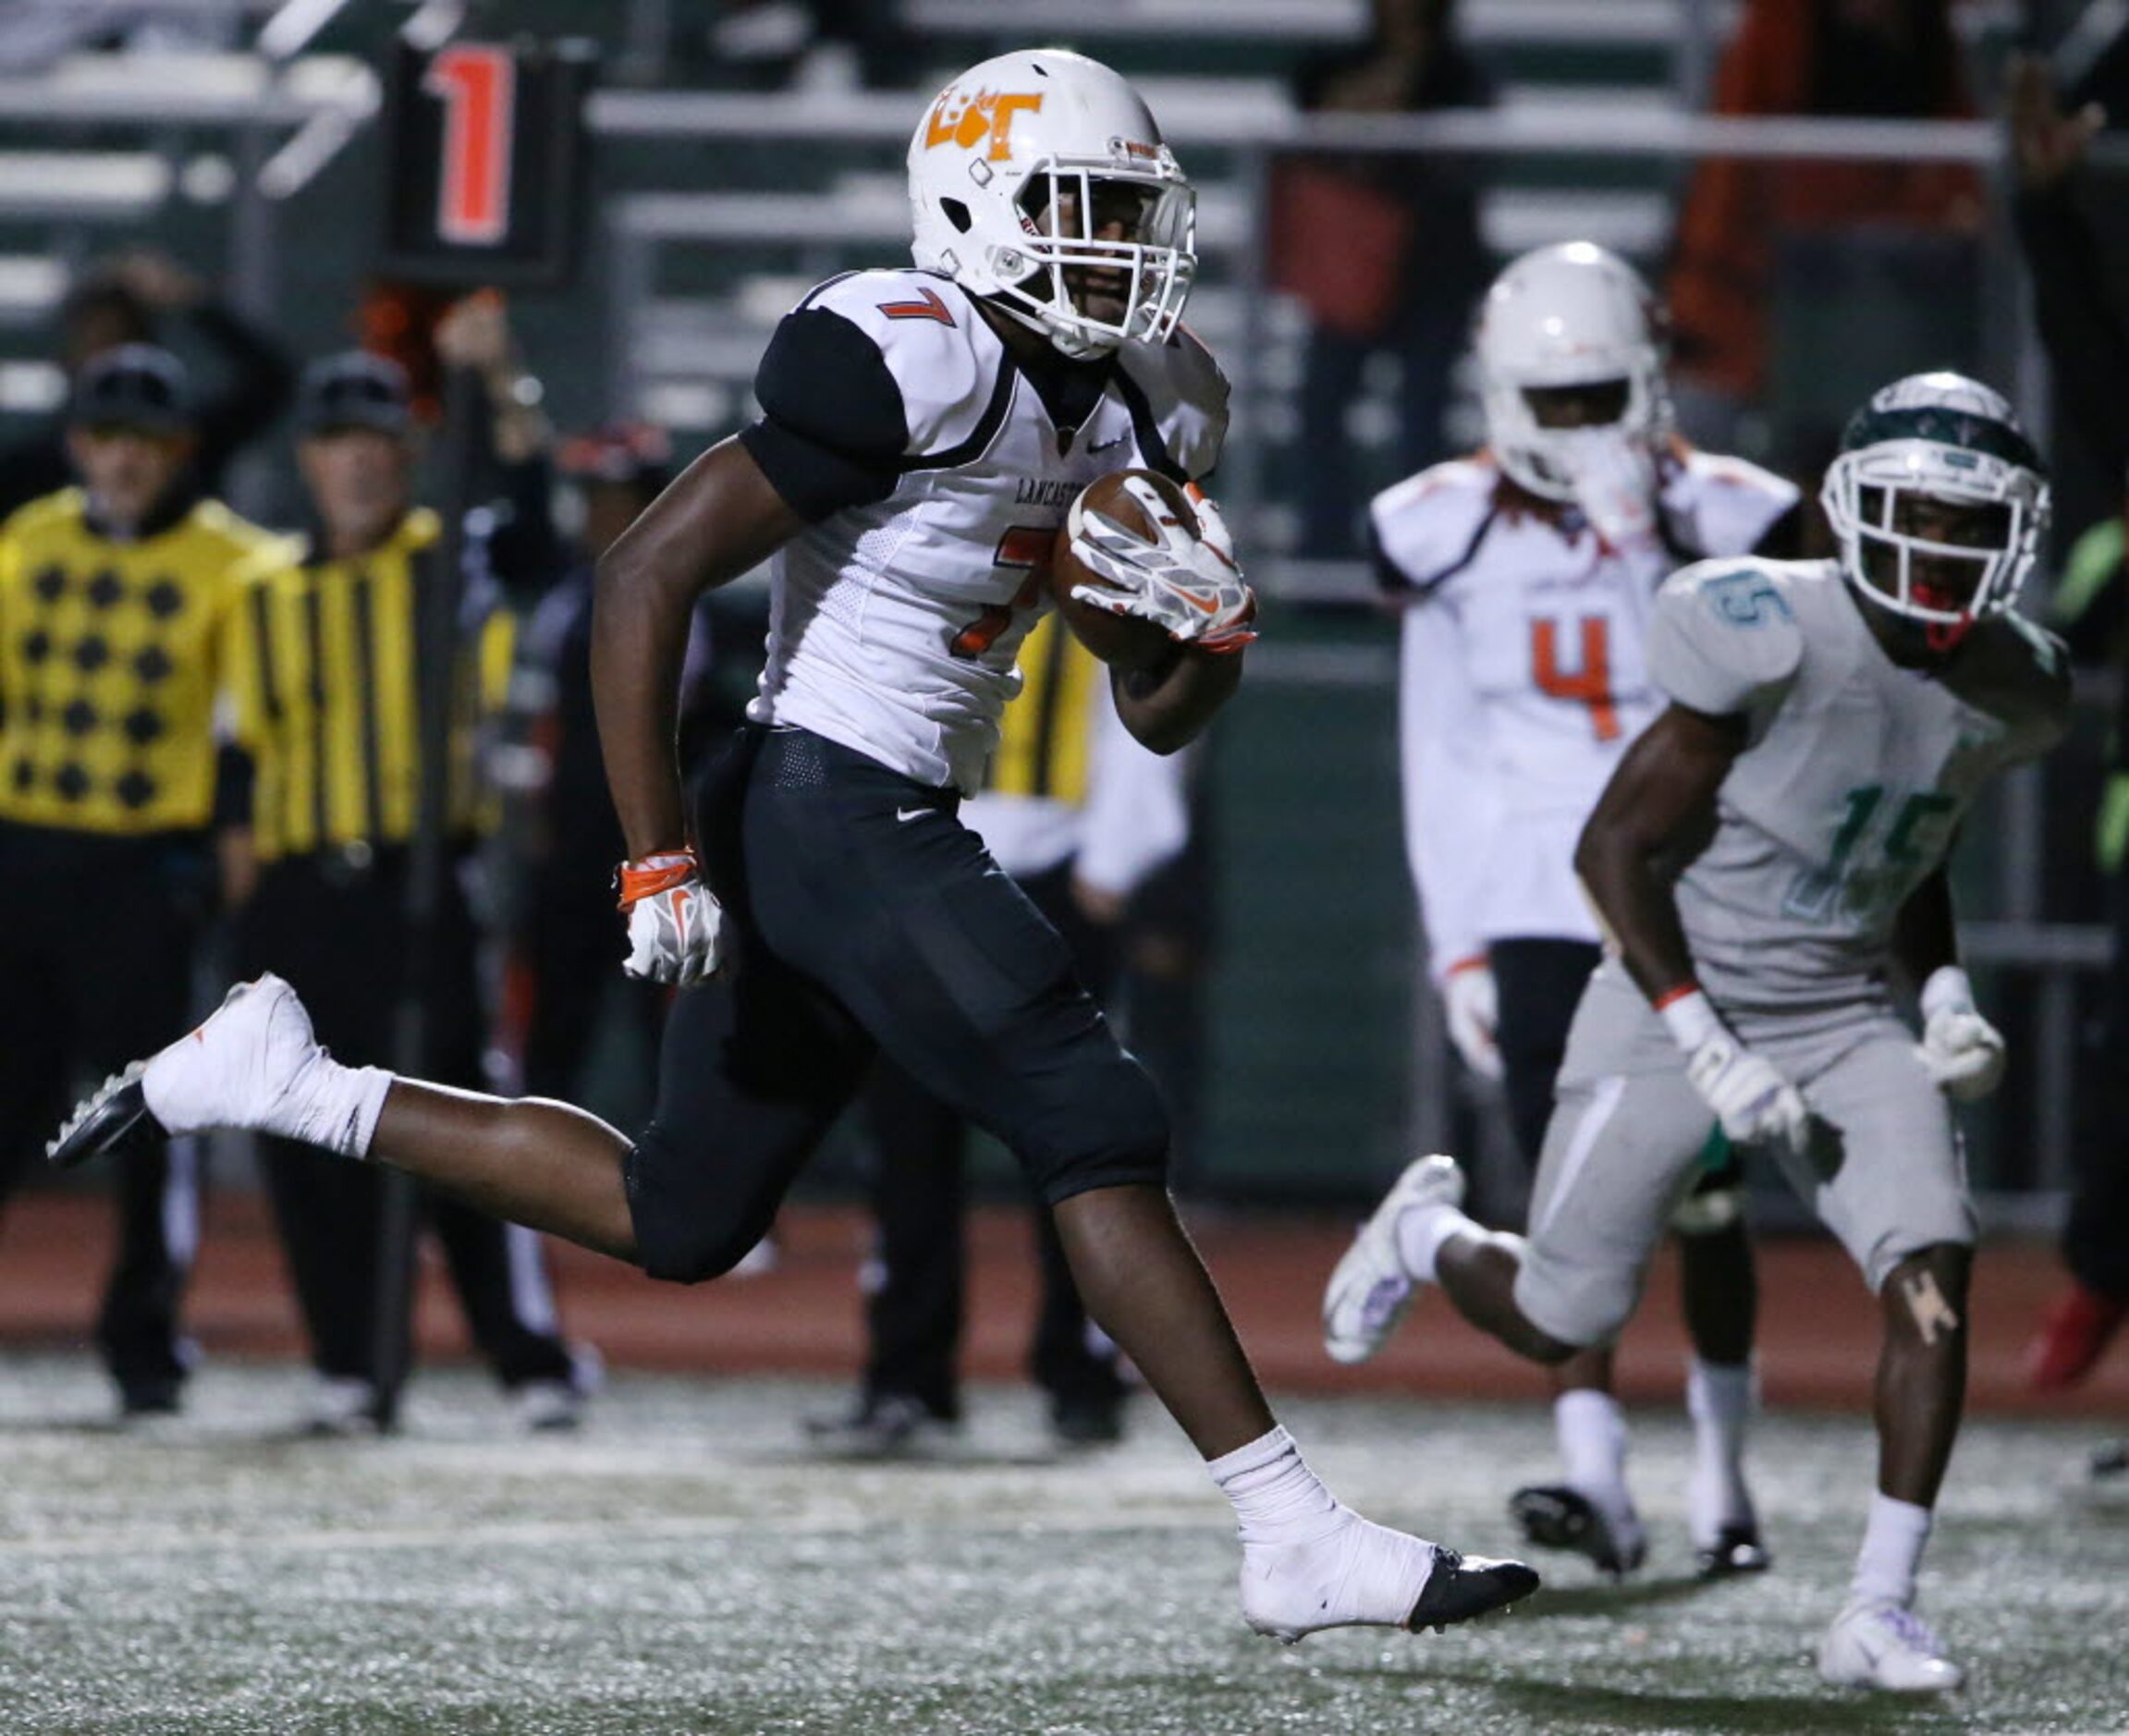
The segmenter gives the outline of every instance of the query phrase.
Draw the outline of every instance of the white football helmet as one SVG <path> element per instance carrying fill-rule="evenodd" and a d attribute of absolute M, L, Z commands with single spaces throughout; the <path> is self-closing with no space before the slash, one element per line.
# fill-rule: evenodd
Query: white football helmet
<path fill-rule="evenodd" d="M 1877 392 L 1850 421 L 1822 487 L 1821 503 L 1839 543 L 1844 574 L 1871 602 L 1940 630 L 1963 629 L 1982 617 L 2009 610 L 2034 562 L 2050 512 L 2050 492 L 2041 460 L 2007 400 L 1988 386 L 1959 373 L 1941 371 L 1905 376 Z M 1910 497 L 1987 511 L 1969 516 L 1975 541 L 1941 542 L 1903 527 Z M 1927 560 L 1939 577 L 1918 580 L 1914 567 L 1917 555 Z"/>
<path fill-rule="evenodd" d="M 1533 495 L 1566 503 L 1577 499 L 1577 480 L 1594 436 L 1631 446 L 1654 486 L 1654 454 L 1670 434 L 1670 419 L 1658 306 L 1639 275 L 1615 253 L 1590 242 L 1576 241 L 1541 248 L 1511 261 L 1490 287 L 1477 314 L 1474 341 L 1489 448 L 1508 476 Z M 1598 385 L 1624 381 L 1627 395 L 1621 419 L 1601 430 L 1540 427 L 1525 392 L 1531 388 Z"/>
<path fill-rule="evenodd" d="M 1120 76 L 1091 59 L 1063 49 L 1044 49 L 1006 54 L 973 67 L 941 92 L 914 132 L 908 158 L 915 263 L 948 275 L 973 295 L 986 297 L 1073 359 L 1106 354 L 1125 341 L 1163 342 L 1175 329 L 1194 275 L 1194 194 L 1140 95 Z M 1112 320 L 1096 317 L 1076 300 L 1066 275 L 1091 268 L 1122 274 L 1121 312 Z M 1097 231 L 1116 219 L 1120 202 L 1130 213 L 1123 238 L 1101 239 Z"/>

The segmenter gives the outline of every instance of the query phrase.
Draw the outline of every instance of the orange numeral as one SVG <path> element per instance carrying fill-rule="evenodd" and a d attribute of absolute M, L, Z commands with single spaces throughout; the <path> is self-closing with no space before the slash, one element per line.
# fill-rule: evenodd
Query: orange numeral
<path fill-rule="evenodd" d="M 507 49 L 461 43 L 437 54 L 424 79 L 424 88 L 442 101 L 446 115 L 438 199 L 437 229 L 442 238 L 452 243 L 483 245 L 502 241 L 508 232 L 510 192 L 515 67 Z"/>
<path fill-rule="evenodd" d="M 1039 603 L 1046 582 L 1056 530 L 1037 527 L 1011 527 L 1001 536 L 993 564 L 998 567 L 1026 570 L 1027 575 L 1009 603 L 988 605 L 950 641 L 949 651 L 956 657 L 973 659 L 987 652 L 1010 625 L 1014 612 L 1033 608 Z"/>
<path fill-rule="evenodd" d="M 1547 618 L 1532 622 L 1533 678 L 1538 689 L 1552 697 L 1587 704 L 1597 741 L 1617 740 L 1621 730 L 1611 689 L 1609 658 L 1609 622 L 1602 617 L 1580 617 L 1580 656 L 1577 669 L 1563 673 L 1558 661 L 1556 622 Z"/>

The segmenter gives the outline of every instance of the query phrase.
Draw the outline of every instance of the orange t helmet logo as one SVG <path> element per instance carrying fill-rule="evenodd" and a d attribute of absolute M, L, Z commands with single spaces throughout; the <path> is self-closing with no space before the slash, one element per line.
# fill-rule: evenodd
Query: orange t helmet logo
<path fill-rule="evenodd" d="M 1017 112 L 1039 112 L 1044 101 L 1042 93 L 997 93 L 985 92 L 970 96 L 951 88 L 940 96 L 928 119 L 925 135 L 926 149 L 951 142 L 970 151 L 977 147 L 987 135 L 990 142 L 987 157 L 995 162 L 1009 157 L 1012 117 Z"/>

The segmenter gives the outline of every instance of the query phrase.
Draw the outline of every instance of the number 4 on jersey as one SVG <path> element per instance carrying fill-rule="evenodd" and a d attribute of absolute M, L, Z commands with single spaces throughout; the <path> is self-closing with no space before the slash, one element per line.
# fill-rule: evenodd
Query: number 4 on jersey
<path fill-rule="evenodd" d="M 1560 667 L 1558 638 L 1560 624 L 1548 617 L 1531 621 L 1533 680 L 1537 689 L 1551 697 L 1587 705 L 1597 741 L 1607 742 L 1617 740 L 1622 731 L 1611 686 L 1609 649 L 1609 622 L 1603 616 L 1578 617 L 1580 653 L 1578 666 L 1570 672 Z"/>

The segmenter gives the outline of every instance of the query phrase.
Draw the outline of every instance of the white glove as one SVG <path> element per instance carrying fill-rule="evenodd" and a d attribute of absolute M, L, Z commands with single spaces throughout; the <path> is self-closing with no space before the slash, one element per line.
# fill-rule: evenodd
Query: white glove
<path fill-rule="evenodd" d="M 1478 1077 L 1497 1083 L 1503 1078 L 1503 1066 L 1497 1045 L 1498 996 L 1495 978 L 1485 954 L 1478 954 L 1453 964 L 1440 984 L 1450 1037 L 1465 1063 Z"/>
<path fill-rule="evenodd" d="M 1976 1009 L 1970 982 L 1961 967 L 1947 965 L 1935 970 L 1923 986 L 1920 1002 L 1925 1023 L 1919 1052 L 1933 1083 L 1957 1101 L 1973 1101 L 1991 1094 L 2001 1082 L 2007 1062 L 2004 1038 Z"/>
<path fill-rule="evenodd" d="M 1655 458 L 1645 443 L 1610 427 L 1560 431 L 1554 435 L 1555 450 L 1568 477 L 1575 500 L 1597 534 L 1614 548 L 1625 548 L 1655 534 L 1658 479 Z"/>
<path fill-rule="evenodd" d="M 1157 531 L 1159 541 L 1147 541 L 1104 514 L 1083 510 L 1083 494 L 1072 503 L 1067 519 L 1071 552 L 1083 566 L 1117 588 L 1082 583 L 1070 593 L 1076 602 L 1154 622 L 1178 641 L 1218 652 L 1237 651 L 1255 637 L 1246 627 L 1256 612 L 1254 593 L 1243 581 L 1223 518 L 1216 505 L 1193 485 L 1190 491 L 1201 534 L 1194 539 L 1171 512 L 1157 491 L 1143 477 L 1131 477 L 1121 484 Z"/>
<path fill-rule="evenodd" d="M 1660 1008 L 1662 1017 L 1686 1058 L 1687 1078 L 1716 1114 L 1726 1135 L 1739 1145 L 1766 1145 L 1803 1154 L 1808 1143 L 1809 1111 L 1799 1091 L 1770 1063 L 1744 1045 L 1723 1022 L 1698 988 L 1668 999 Z"/>
<path fill-rule="evenodd" d="M 699 864 L 692 850 L 657 854 L 622 865 L 618 871 L 619 908 L 627 914 L 630 952 L 622 969 L 630 976 L 685 987 L 706 980 L 719 967 L 723 917 L 721 906 L 700 877 Z"/>

